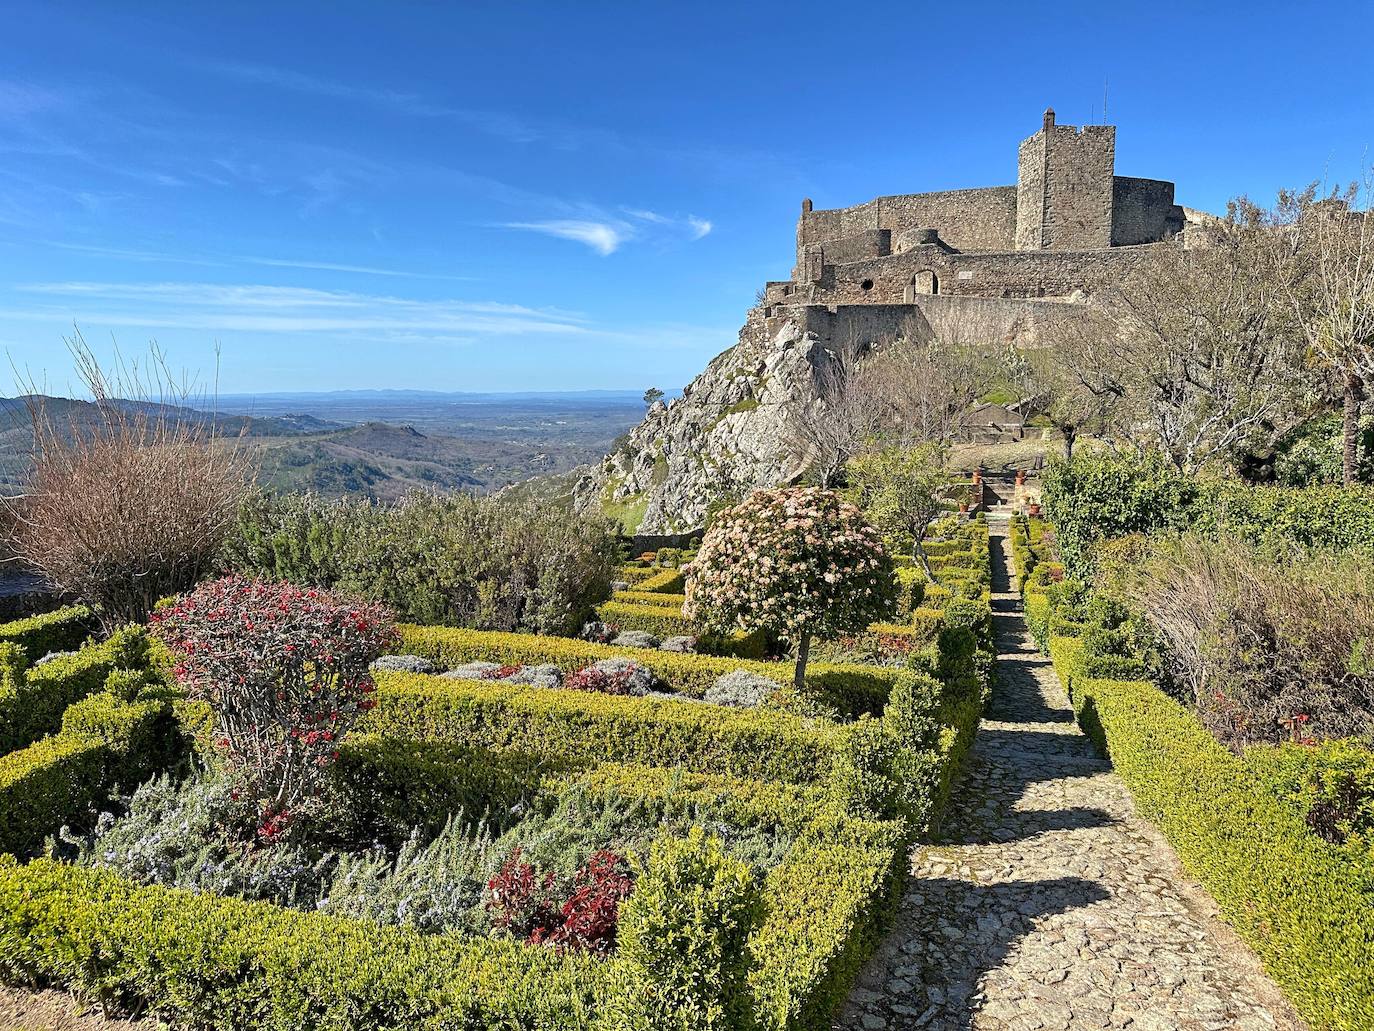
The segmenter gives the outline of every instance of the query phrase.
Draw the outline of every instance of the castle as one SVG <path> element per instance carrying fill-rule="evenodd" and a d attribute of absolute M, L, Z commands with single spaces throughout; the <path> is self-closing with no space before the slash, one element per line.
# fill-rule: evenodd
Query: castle
<path fill-rule="evenodd" d="M 1034 341 L 1044 317 L 1103 281 L 1126 270 L 1151 248 L 1192 244 L 1208 217 L 1175 204 L 1173 182 L 1115 175 L 1115 127 L 1057 125 L 1053 109 L 1045 111 L 1042 128 L 1019 144 L 1016 185 L 881 197 L 847 208 L 817 210 L 804 199 L 796 233 L 796 261 L 791 280 L 767 283 L 761 313 L 765 319 L 802 318 L 808 331 L 830 337 L 839 323 L 855 326 L 865 335 L 918 311 L 933 323 L 957 316 L 975 322 L 982 331 Z"/>
<path fill-rule="evenodd" d="M 790 280 L 769 283 L 747 317 L 736 345 L 719 355 L 670 403 L 656 402 L 609 456 L 579 479 L 573 493 L 579 508 L 611 512 L 640 533 L 665 534 L 700 528 L 710 499 L 723 492 L 785 483 L 800 472 L 794 429 L 797 414 L 826 404 L 830 370 L 840 358 L 910 333 L 985 346 L 1009 342 L 1052 346 L 1060 327 L 1090 310 L 1081 302 L 1161 248 L 1204 246 L 1213 217 L 1176 205 L 1172 182 L 1115 175 L 1115 127 L 1057 125 L 1051 109 L 1037 132 L 1020 144 L 1016 185 L 883 197 L 849 208 L 818 210 L 806 199 L 797 225 L 795 266 Z"/>

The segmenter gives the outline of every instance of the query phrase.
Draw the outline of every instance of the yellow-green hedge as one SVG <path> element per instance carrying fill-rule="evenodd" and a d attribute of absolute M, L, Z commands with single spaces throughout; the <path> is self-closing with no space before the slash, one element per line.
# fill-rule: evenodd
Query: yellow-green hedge
<path fill-rule="evenodd" d="M 769 872 L 765 883 L 766 917 L 749 943 L 754 967 L 748 976 L 758 1027 L 770 1031 L 829 1031 L 832 1016 L 847 994 L 849 985 L 878 941 L 900 895 L 909 840 L 900 823 L 838 820 L 820 823 L 795 844 L 784 862 Z"/>
<path fill-rule="evenodd" d="M 1374 867 L 1356 862 L 1309 831 L 1298 814 L 1263 790 L 1242 759 L 1223 748 L 1189 711 L 1148 682 L 1095 679 L 1085 676 L 1082 642 L 1057 636 L 1050 641 L 1050 655 L 1086 732 L 1104 749 L 1131 791 L 1139 812 L 1162 830 L 1188 870 L 1202 882 L 1226 918 L 1261 958 L 1263 965 L 1313 1027 L 1338 1031 L 1365 1031 L 1374 1026 Z"/>
<path fill-rule="evenodd" d="M 0 753 L 23 747 L 45 735 L 56 732 L 61 725 L 63 713 L 69 705 L 101 689 L 110 673 L 121 666 L 140 666 L 147 662 L 147 644 L 141 631 L 125 629 L 104 642 L 88 645 L 75 654 L 60 656 L 36 668 L 24 670 L 21 663 L 7 667 L 0 676 Z"/>
<path fill-rule="evenodd" d="M 682 594 L 685 586 L 685 576 L 679 569 L 661 569 L 656 571 L 654 575 L 642 580 L 635 585 L 636 590 L 645 592 L 671 594 Z"/>
<path fill-rule="evenodd" d="M 610 601 L 634 605 L 648 605 L 680 611 L 685 603 L 685 595 L 632 590 L 614 592 Z"/>
<path fill-rule="evenodd" d="M 31 663 L 50 653 L 77 649 L 95 629 L 96 623 L 92 610 L 85 606 L 66 606 L 51 612 L 0 624 L 0 642 L 14 643 L 23 649 L 27 660 Z"/>
<path fill-rule="evenodd" d="M 792 664 L 609 646 L 569 638 L 440 627 L 401 625 L 402 650 L 453 666 L 473 661 L 489 661 L 513 665 L 554 664 L 566 671 L 578 670 L 608 657 L 628 657 L 646 666 L 665 681 L 670 690 L 698 698 L 722 675 L 740 668 L 772 679 L 784 686 L 792 681 Z M 849 715 L 882 710 L 897 670 L 854 664 L 812 663 L 808 668 L 806 679 L 810 692 Z"/>
<path fill-rule="evenodd" d="M 800 783 L 822 782 L 831 772 L 836 753 L 845 746 L 846 727 L 818 720 L 807 720 L 774 710 L 744 709 L 652 698 L 615 696 L 592 692 L 554 691 L 483 681 L 456 680 L 414 674 L 379 673 L 378 705 L 367 717 L 361 729 L 393 738 L 446 741 L 487 748 L 513 748 L 544 756 L 568 756 L 601 761 L 645 762 L 699 771 Z"/>
<path fill-rule="evenodd" d="M 63 823 L 80 823 L 92 803 L 116 780 L 131 787 L 168 758 L 171 727 L 168 704 L 160 701 L 125 702 L 99 694 L 74 705 L 64 716 L 62 731 L 0 758 L 0 852 L 27 853 L 37 848 L 47 835 L 54 834 Z"/>
<path fill-rule="evenodd" d="M 679 609 L 672 609 L 657 605 L 636 604 L 617 601 L 604 602 L 596 608 L 597 618 L 606 623 L 615 625 L 623 630 L 642 630 L 661 637 L 694 635 L 698 632 L 694 623 L 684 617 Z"/>
<path fill-rule="evenodd" d="M 104 870 L 75 867 L 42 859 L 21 866 L 0 857 L 0 955 L 8 977 L 41 983 L 56 981 L 94 1000 L 140 999 L 186 1025 L 232 1031 L 248 1027 L 270 1031 L 320 1031 L 345 1028 L 409 1029 L 418 1027 L 537 1029 L 590 1028 L 595 999 L 602 990 L 608 967 L 588 957 L 514 942 L 436 935 L 157 886 L 140 887 Z"/>

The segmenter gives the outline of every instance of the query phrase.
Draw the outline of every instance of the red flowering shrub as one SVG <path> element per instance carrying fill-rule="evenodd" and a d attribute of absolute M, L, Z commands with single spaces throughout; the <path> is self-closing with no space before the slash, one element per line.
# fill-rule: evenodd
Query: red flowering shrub
<path fill-rule="evenodd" d="M 319 800 L 339 742 L 362 714 L 375 705 L 369 663 L 398 639 L 390 612 L 384 606 L 352 602 L 318 590 L 230 577 L 203 585 L 152 616 L 152 632 L 178 656 L 174 674 L 192 698 L 208 701 L 214 713 L 215 741 L 223 753 L 229 772 L 240 781 L 239 797 L 255 804 L 260 838 L 275 840 Z"/>
<path fill-rule="evenodd" d="M 482 679 L 489 680 L 504 680 L 520 672 L 524 667 L 519 664 L 507 664 L 491 669 L 483 671 L 481 675 Z"/>
<path fill-rule="evenodd" d="M 628 669 L 612 672 L 589 666 L 567 674 L 563 677 L 562 686 L 568 689 L 617 695 L 630 695 L 634 671 Z"/>
<path fill-rule="evenodd" d="M 586 951 L 605 956 L 614 946 L 620 903 L 629 896 L 634 885 L 624 857 L 608 850 L 597 851 L 576 873 L 565 901 L 552 871 L 539 875 L 531 865 L 522 861 L 522 851 L 517 848 L 488 883 L 487 907 L 494 925 L 534 944 L 545 944 L 560 950 Z"/>

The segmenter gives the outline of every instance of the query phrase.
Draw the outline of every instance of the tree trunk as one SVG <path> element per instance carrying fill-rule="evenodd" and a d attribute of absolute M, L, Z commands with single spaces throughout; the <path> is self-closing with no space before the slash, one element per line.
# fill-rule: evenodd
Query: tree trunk
<path fill-rule="evenodd" d="M 1066 461 L 1071 461 L 1073 456 L 1073 450 L 1076 438 L 1076 432 L 1074 427 L 1067 426 L 1063 428 L 1065 456 Z"/>
<path fill-rule="evenodd" d="M 935 582 L 935 578 L 927 556 L 920 540 L 915 540 L 913 548 L 915 556 L 925 575 L 927 582 Z"/>
<path fill-rule="evenodd" d="M 801 634 L 798 644 L 796 664 L 794 678 L 794 684 L 798 691 L 804 690 L 805 684 L 805 672 L 809 656 L 811 637 L 810 631 L 806 631 Z"/>
<path fill-rule="evenodd" d="M 1348 374 L 1345 378 L 1343 416 L 1343 483 L 1348 486 L 1357 482 L 1360 414 L 1365 395 L 1363 381 L 1358 375 Z"/>

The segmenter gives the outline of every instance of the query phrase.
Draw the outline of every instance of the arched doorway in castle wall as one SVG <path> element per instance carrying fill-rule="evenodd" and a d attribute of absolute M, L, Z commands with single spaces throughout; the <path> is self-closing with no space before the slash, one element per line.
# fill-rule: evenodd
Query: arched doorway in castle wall
<path fill-rule="evenodd" d="M 913 303 L 916 295 L 934 295 L 939 293 L 939 282 L 937 274 L 932 270 L 927 269 L 915 273 L 905 291 L 904 303 Z"/>

